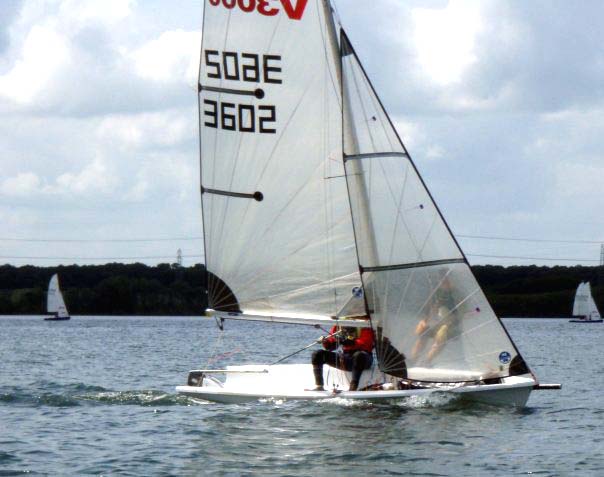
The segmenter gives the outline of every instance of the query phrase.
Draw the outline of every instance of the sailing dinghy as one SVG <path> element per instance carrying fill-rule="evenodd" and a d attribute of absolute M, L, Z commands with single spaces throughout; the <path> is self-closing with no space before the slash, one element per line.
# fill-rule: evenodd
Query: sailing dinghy
<path fill-rule="evenodd" d="M 60 289 L 58 275 L 54 274 L 51 278 L 49 283 L 47 295 L 47 312 L 54 315 L 43 319 L 47 321 L 52 321 L 69 320 L 70 318 Z"/>
<path fill-rule="evenodd" d="M 575 296 L 572 315 L 578 318 L 569 320 L 570 322 L 577 323 L 602 323 L 603 321 L 591 293 L 590 282 L 581 282 L 578 287 Z"/>
<path fill-rule="evenodd" d="M 222 327 L 225 320 L 253 320 L 319 326 L 372 327 L 376 341 L 374 369 L 364 371 L 357 391 L 348 391 L 350 373 L 324 366 L 325 391 L 306 391 L 314 385 L 311 364 L 244 365 L 190 371 L 187 385 L 176 387 L 177 392 L 198 399 L 235 404 L 264 398 L 315 400 L 335 397 L 376 401 L 443 393 L 491 403 L 524 406 L 532 390 L 560 385 L 539 385 L 475 279 L 467 261 L 392 124 L 344 30 L 337 29 L 329 0 L 205 0 L 199 84 L 199 105 L 202 206 L 210 315 Z"/>

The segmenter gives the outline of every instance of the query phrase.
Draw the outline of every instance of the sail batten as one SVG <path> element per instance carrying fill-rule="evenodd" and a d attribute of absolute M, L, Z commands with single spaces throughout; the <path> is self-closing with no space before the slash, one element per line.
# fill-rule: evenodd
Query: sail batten
<path fill-rule="evenodd" d="M 464 259 L 454 258 L 452 259 L 447 259 L 410 263 L 400 264 L 396 264 L 380 266 L 366 267 L 362 267 L 362 272 L 374 272 L 395 270 L 399 270 L 411 268 L 417 268 L 428 267 L 438 265 L 457 264 L 461 263 L 462 264 L 466 263 Z"/>
<path fill-rule="evenodd" d="M 344 161 L 352 160 L 356 160 L 376 158 L 389 157 L 408 157 L 408 154 L 405 152 L 373 152 L 375 153 L 354 154 L 350 155 L 344 154 Z"/>

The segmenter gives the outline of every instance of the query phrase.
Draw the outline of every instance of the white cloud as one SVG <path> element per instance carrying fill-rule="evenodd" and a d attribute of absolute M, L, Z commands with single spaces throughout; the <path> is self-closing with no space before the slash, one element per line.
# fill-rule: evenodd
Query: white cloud
<path fill-rule="evenodd" d="M 557 181 L 555 190 L 559 198 L 571 199 L 579 209 L 583 205 L 593 210 L 595 204 L 604 205 L 604 197 L 595 202 L 590 199 L 593 195 L 595 191 L 600 191 L 604 182 L 604 162 L 598 165 L 593 163 L 581 163 L 565 161 L 555 165 L 555 170 Z M 590 201 L 585 203 L 586 200 Z"/>
<path fill-rule="evenodd" d="M 133 60 L 137 74 L 142 78 L 162 82 L 184 81 L 188 84 L 195 85 L 199 60 L 200 33 L 196 32 L 189 32 L 181 30 L 163 32 L 159 37 L 148 42 L 134 51 L 129 55 Z"/>
<path fill-rule="evenodd" d="M 165 147 L 170 146 L 175 146 L 190 138 L 195 137 L 196 131 L 196 113 L 192 110 L 174 110 L 155 113 L 145 113 L 134 115 L 119 115 L 109 116 L 103 119 L 98 128 L 98 137 L 103 141 L 126 148 L 133 148 L 159 146 Z"/>
<path fill-rule="evenodd" d="M 59 16 L 66 22 L 77 28 L 87 23 L 101 24 L 112 27 L 129 16 L 136 2 L 133 0 L 105 0 L 101 1 L 95 0 L 61 0 L 59 11 Z"/>
<path fill-rule="evenodd" d="M 433 161 L 440 160 L 446 157 L 445 149 L 440 145 L 435 143 L 433 137 L 432 139 L 427 136 L 426 132 L 419 123 L 414 123 L 398 119 L 394 123 L 397 131 L 412 157 L 416 160 L 422 161 L 424 160 Z"/>
<path fill-rule="evenodd" d="M 459 81 L 465 69 L 477 60 L 474 54 L 474 40 L 481 27 L 481 18 L 477 3 L 460 0 L 451 0 L 444 9 L 413 8 L 412 14 L 415 25 L 414 37 L 419 63 L 432 80 L 443 85 Z"/>
<path fill-rule="evenodd" d="M 31 172 L 21 173 L 13 177 L 5 179 L 0 185 L 0 193 L 10 196 L 17 197 L 24 197 L 39 192 L 41 185 L 40 178 L 35 174 Z"/>
<path fill-rule="evenodd" d="M 69 44 L 63 36 L 51 28 L 35 25 L 29 32 L 22 47 L 20 57 L 9 71 L 0 77 L 0 95 L 17 103 L 29 103 L 44 90 L 50 80 L 56 79 L 60 70 L 69 64 L 70 57 Z"/>
<path fill-rule="evenodd" d="M 108 193 L 112 191 L 116 185 L 115 172 L 110 170 L 105 161 L 98 157 L 89 163 L 78 173 L 66 173 L 59 176 L 56 181 L 57 188 L 57 192 L 61 193 L 65 193 L 69 192 L 73 193 L 90 195 L 96 192 L 104 193 Z"/>

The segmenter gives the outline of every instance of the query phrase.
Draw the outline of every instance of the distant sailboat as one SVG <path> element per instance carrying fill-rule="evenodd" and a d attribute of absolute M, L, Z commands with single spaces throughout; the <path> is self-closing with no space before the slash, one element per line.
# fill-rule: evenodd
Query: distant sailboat
<path fill-rule="evenodd" d="M 578 287 L 575 296 L 572 315 L 578 318 L 570 320 L 570 322 L 577 323 L 601 323 L 603 321 L 596 305 L 593 299 L 589 282 L 581 282 Z"/>
<path fill-rule="evenodd" d="M 177 392 L 195 398 L 234 404 L 264 398 L 315 400 L 337 397 L 378 401 L 439 392 L 487 403 L 524 406 L 532 390 L 542 388 L 486 299 L 464 255 L 428 191 L 343 30 L 337 31 L 330 0 L 298 0 L 264 1 L 205 0 L 199 90 L 203 223 L 210 315 L 222 326 L 224 320 L 251 320 L 316 326 L 371 327 L 375 336 L 376 367 L 364 373 L 357 390 L 350 389 L 347 372 L 325 367 L 327 391 L 306 389 L 314 384 L 312 364 L 278 364 L 296 352 L 271 364 L 229 366 L 225 369 L 191 370 L 187 385 L 177 387 Z M 215 374 L 227 376 L 223 382 Z"/>
<path fill-rule="evenodd" d="M 53 316 L 44 318 L 47 321 L 69 320 L 70 319 L 59 285 L 58 275 L 54 273 L 49 283 L 47 297 L 47 312 L 54 315 Z"/>

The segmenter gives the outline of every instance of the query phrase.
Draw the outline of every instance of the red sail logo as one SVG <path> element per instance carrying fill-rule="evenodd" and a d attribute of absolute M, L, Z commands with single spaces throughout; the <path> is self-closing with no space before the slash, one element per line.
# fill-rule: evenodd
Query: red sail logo
<path fill-rule="evenodd" d="M 265 16 L 275 16 L 281 11 L 278 6 L 277 0 L 208 0 L 210 5 L 215 6 L 221 5 L 228 9 L 238 8 L 244 12 L 251 12 L 256 11 Z M 308 0 L 279 0 L 281 6 L 289 18 L 293 20 L 300 20 L 304 13 Z"/>

